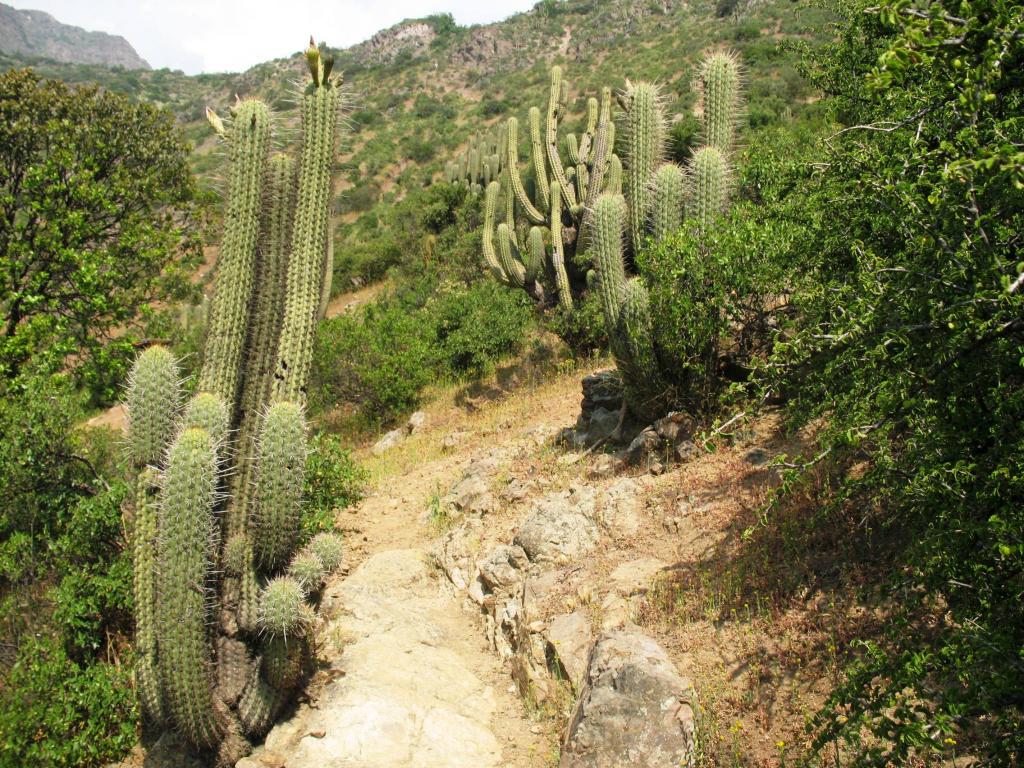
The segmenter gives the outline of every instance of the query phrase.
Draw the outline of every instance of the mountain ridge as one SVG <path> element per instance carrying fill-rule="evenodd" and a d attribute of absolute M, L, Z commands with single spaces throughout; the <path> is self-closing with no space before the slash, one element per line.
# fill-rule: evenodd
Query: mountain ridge
<path fill-rule="evenodd" d="M 48 59 L 58 62 L 73 64 L 89 64 L 136 69 L 149 70 L 150 66 L 124 37 L 98 31 L 89 31 L 82 28 L 64 23 L 44 11 L 19 9 L 0 3 L 0 52 L 11 54 Z"/>

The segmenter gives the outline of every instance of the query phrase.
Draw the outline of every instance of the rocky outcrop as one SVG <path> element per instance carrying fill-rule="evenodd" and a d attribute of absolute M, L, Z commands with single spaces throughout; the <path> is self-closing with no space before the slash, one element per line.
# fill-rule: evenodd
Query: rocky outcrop
<path fill-rule="evenodd" d="M 107 66 L 119 66 L 128 69 L 150 69 L 149 65 L 123 37 L 100 32 L 89 31 L 60 22 L 52 16 L 42 11 L 16 9 L 0 3 L 0 52 L 19 55 L 44 58 L 67 63 L 96 64 Z"/>
<path fill-rule="evenodd" d="M 380 31 L 367 41 L 352 49 L 358 62 L 365 64 L 392 64 L 401 54 L 414 58 L 425 54 L 436 37 L 436 31 L 430 23 L 422 20 L 415 20 L 401 23 L 385 30 Z"/>
<path fill-rule="evenodd" d="M 691 683 L 680 675 L 663 649 L 652 639 L 635 630 L 609 632 L 600 638 L 591 651 L 584 684 L 567 731 L 559 768 L 623 768 L 630 766 L 649 768 L 675 768 L 692 765 L 694 757 L 696 697 Z"/>

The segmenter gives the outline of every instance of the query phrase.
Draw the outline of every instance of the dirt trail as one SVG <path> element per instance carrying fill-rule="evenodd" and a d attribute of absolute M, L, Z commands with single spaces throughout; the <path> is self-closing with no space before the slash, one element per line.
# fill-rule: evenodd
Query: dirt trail
<path fill-rule="evenodd" d="M 321 669 L 311 683 L 306 702 L 268 735 L 264 746 L 240 766 L 245 768 L 284 764 L 292 768 L 330 767 L 389 768 L 538 768 L 557 760 L 557 739 L 549 720 L 532 715 L 516 692 L 507 670 L 483 638 L 478 619 L 444 589 L 428 555 L 439 533 L 428 515 L 433 497 L 459 477 L 470 461 L 512 441 L 530 441 L 529 433 L 509 433 L 512 424 L 537 426 L 537 419 L 550 418 L 549 427 L 569 417 L 577 403 L 561 383 L 483 406 L 475 414 L 441 401 L 428 410 L 428 428 L 410 437 L 391 454 L 381 457 L 363 456 L 375 478 L 371 493 L 361 504 L 339 515 L 347 543 L 348 572 L 327 586 L 321 612 L 327 620 L 319 635 Z M 460 444 L 445 452 L 440 447 L 443 439 L 456 432 Z"/>

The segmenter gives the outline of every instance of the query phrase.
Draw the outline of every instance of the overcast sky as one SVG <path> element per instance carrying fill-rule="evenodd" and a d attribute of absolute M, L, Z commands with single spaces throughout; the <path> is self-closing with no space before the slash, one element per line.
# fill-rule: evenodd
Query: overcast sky
<path fill-rule="evenodd" d="M 334 47 L 345 47 L 368 39 L 372 34 L 405 18 L 420 17 L 439 12 L 451 12 L 460 25 L 491 22 L 533 7 L 535 0 L 334 0 L 129 0 L 3 0 L 16 8 L 44 10 L 64 23 L 123 36 L 155 68 L 168 67 L 192 74 L 200 72 L 241 71 L 258 63 L 303 49 L 311 34 Z"/>

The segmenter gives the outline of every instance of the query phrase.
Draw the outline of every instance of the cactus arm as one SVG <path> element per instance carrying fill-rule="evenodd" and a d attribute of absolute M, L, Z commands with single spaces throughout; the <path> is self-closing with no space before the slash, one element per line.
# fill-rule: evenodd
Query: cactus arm
<path fill-rule="evenodd" d="M 613 154 L 611 158 L 605 180 L 604 192 L 611 194 L 621 194 L 623 186 L 622 182 L 623 178 L 623 174 L 622 163 L 618 156 Z"/>
<path fill-rule="evenodd" d="M 547 158 L 551 171 L 553 182 L 557 182 L 564 200 L 570 211 L 575 211 L 577 207 L 574 187 L 569 184 L 558 150 L 557 132 L 558 122 L 567 93 L 567 83 L 563 81 L 560 67 L 554 66 L 551 70 L 551 80 L 548 109 L 546 124 L 546 140 Z"/>
<path fill-rule="evenodd" d="M 660 166 L 655 173 L 651 192 L 651 232 L 655 239 L 660 240 L 678 229 L 682 222 L 684 191 L 684 179 L 682 171 L 676 164 L 667 163 Z"/>
<path fill-rule="evenodd" d="M 541 273 L 546 257 L 546 250 L 543 237 L 543 231 L 541 227 L 534 226 L 530 228 L 527 240 L 527 251 L 528 257 L 525 267 L 525 277 L 528 282 L 535 282 Z"/>
<path fill-rule="evenodd" d="M 136 625 L 135 645 L 138 657 L 136 677 L 140 700 L 144 713 L 154 722 L 162 722 L 165 717 L 164 706 L 158 671 L 156 614 L 157 562 L 155 556 L 158 535 L 159 513 L 157 494 L 159 478 L 157 471 L 147 467 L 142 470 L 138 478 L 135 511 L 135 520 L 132 544 L 133 566 L 133 591 Z"/>
<path fill-rule="evenodd" d="M 501 265 L 510 282 L 516 286 L 521 287 L 526 287 L 526 272 L 524 266 L 515 252 L 511 239 L 510 231 L 506 222 L 501 222 L 497 228 L 498 252 Z"/>
<path fill-rule="evenodd" d="M 482 248 L 485 264 L 496 278 L 504 284 L 510 284 L 509 279 L 498 259 L 494 246 L 495 221 L 499 186 L 497 182 L 490 182 L 485 193 L 484 220 L 482 235 Z"/>
<path fill-rule="evenodd" d="M 538 196 L 538 204 L 541 210 L 547 210 L 549 206 L 550 189 L 541 132 L 541 121 L 540 112 L 537 107 L 531 107 L 528 114 L 528 118 L 531 147 L 531 161 L 533 165 L 536 189 Z"/>
<path fill-rule="evenodd" d="M 137 359 L 130 371 L 125 404 L 128 419 L 127 456 L 136 470 L 149 465 L 155 466 L 160 464 L 175 433 L 175 421 L 180 404 L 181 388 L 179 368 L 171 352 L 160 346 L 154 346 L 145 350 Z"/>
<path fill-rule="evenodd" d="M 530 223 L 537 225 L 544 223 L 545 217 L 533 204 L 526 192 L 521 179 L 518 168 L 518 120 L 513 117 L 508 120 L 507 130 L 506 153 L 507 157 L 506 165 L 510 183 L 514 194 Z"/>
<path fill-rule="evenodd" d="M 267 570 L 273 570 L 283 565 L 292 554 L 298 535 L 304 475 L 307 452 L 307 425 L 301 407 L 292 402 L 278 401 L 265 412 L 258 442 L 256 478 L 256 503 L 254 507 L 252 538 L 258 563 Z"/>
<path fill-rule="evenodd" d="M 727 159 L 716 147 L 704 146 L 692 155 L 688 176 L 689 189 L 688 207 L 693 218 L 697 220 L 701 229 L 707 229 L 727 207 L 731 175 Z"/>
<path fill-rule="evenodd" d="M 574 165 L 579 165 L 581 161 L 581 154 L 577 138 L 575 134 L 570 133 L 566 137 L 565 142 L 567 155 L 570 162 Z"/>
<path fill-rule="evenodd" d="M 579 141 L 579 160 L 573 162 L 592 164 L 593 159 L 591 153 L 599 118 L 599 103 L 595 97 L 589 97 L 587 103 L 587 121 L 586 128 Z"/>
<path fill-rule="evenodd" d="M 310 85 L 303 96 L 302 111 L 303 135 L 295 216 L 287 275 L 285 312 L 280 335 L 275 370 L 274 400 L 304 401 L 306 381 L 311 363 L 316 323 L 316 311 L 320 296 L 320 278 L 326 238 L 326 216 L 322 213 L 329 206 L 330 181 L 340 106 L 340 91 L 337 84 L 328 81 Z"/>
<path fill-rule="evenodd" d="M 733 149 L 735 129 L 739 118 L 741 98 L 741 75 L 738 57 L 730 52 L 718 51 L 707 55 L 701 63 L 699 75 L 699 87 L 703 98 L 704 114 L 704 138 L 706 143 L 727 155 Z"/>
<path fill-rule="evenodd" d="M 562 196 L 557 182 L 552 184 L 550 229 L 552 234 L 552 254 L 551 259 L 560 305 L 570 311 L 574 305 L 566 270 L 565 263 L 562 229 Z"/>
<path fill-rule="evenodd" d="M 240 383 L 249 305 L 253 289 L 253 266 L 259 230 L 259 220 L 264 172 L 270 145 L 271 124 L 269 108 L 258 100 L 246 100 L 238 103 L 228 137 L 230 160 L 230 176 L 228 186 L 228 203 L 224 218 L 225 224 L 214 284 L 204 362 L 199 378 L 199 390 L 216 394 L 234 407 Z"/>
<path fill-rule="evenodd" d="M 170 448 L 160 501 L 157 559 L 158 563 L 157 600 L 159 669 L 168 710 L 190 741 L 197 746 L 213 746 L 223 733 L 223 726 L 215 710 L 212 692 L 213 679 L 207 630 L 210 606 L 207 583 L 212 567 L 215 542 L 215 524 L 213 512 L 216 501 L 217 461 L 211 436 L 203 429 L 185 429 Z"/>
<path fill-rule="evenodd" d="M 622 250 L 626 211 L 626 204 L 622 195 L 605 194 L 598 198 L 594 208 L 592 247 L 595 257 L 595 268 L 602 309 L 609 334 L 612 333 L 618 322 L 618 317 L 621 306 L 625 299 L 626 281 Z"/>
<path fill-rule="evenodd" d="M 629 228 L 630 240 L 634 253 L 639 251 L 646 233 L 646 227 L 650 203 L 650 187 L 655 168 L 660 164 L 664 155 L 665 133 L 665 121 L 658 91 L 654 85 L 649 83 L 638 83 L 632 85 L 629 95 L 629 108 L 626 114 L 625 122 L 628 147 L 627 170 L 625 181 L 627 197 L 629 201 Z"/>

